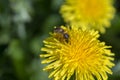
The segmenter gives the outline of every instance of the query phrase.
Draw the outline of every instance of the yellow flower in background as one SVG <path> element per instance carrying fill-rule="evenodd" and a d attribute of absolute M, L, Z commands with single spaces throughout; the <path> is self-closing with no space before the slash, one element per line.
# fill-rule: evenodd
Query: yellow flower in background
<path fill-rule="evenodd" d="M 109 27 L 111 24 L 110 25 L 110 20 L 113 19 L 115 11 L 115 8 L 113 6 L 113 0 L 66 0 L 66 1 L 62 6 L 60 12 L 61 13 L 63 17 L 66 22 L 76 26 L 76 24 L 79 26 L 86 27 L 90 29 L 95 29 L 101 32 L 102 33 L 106 32 L 105 31 L 105 27 Z"/>
<path fill-rule="evenodd" d="M 99 35 L 97 31 L 84 29 L 72 27 L 66 27 L 62 26 L 55 29 L 53 33 L 50 33 L 50 37 L 49 37 L 42 42 L 44 42 L 44 46 L 41 50 L 46 52 L 45 54 L 41 54 L 40 57 L 45 59 L 40 63 L 44 64 L 48 64 L 43 70 L 51 72 L 49 76 L 49 78 L 53 77 L 54 79 L 55 80 L 70 80 L 71 76 L 75 76 L 75 79 L 73 80 L 96 80 L 93 78 L 96 78 L 98 80 L 107 80 L 108 77 L 107 74 L 112 74 L 112 71 L 110 70 L 114 65 L 114 63 L 110 62 L 114 60 L 115 59 L 111 56 L 114 56 L 114 53 L 111 53 L 110 49 L 108 49 L 112 47 L 110 46 L 106 46 L 104 42 L 100 42 L 98 39 Z"/>

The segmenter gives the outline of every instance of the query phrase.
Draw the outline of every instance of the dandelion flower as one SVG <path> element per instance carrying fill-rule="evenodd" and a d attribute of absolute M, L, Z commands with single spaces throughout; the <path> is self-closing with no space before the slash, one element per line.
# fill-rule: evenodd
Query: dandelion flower
<path fill-rule="evenodd" d="M 109 27 L 110 26 L 110 22 L 112 18 L 113 19 L 115 11 L 115 8 L 113 6 L 113 0 L 66 0 L 66 1 L 62 6 L 60 12 L 61 13 L 63 17 L 66 22 L 76 26 L 76 24 L 81 26 L 82 24 L 82 28 L 84 26 L 88 28 L 89 26 L 89 29 L 95 29 L 101 32 L 102 33 L 106 32 L 105 31 L 105 27 Z"/>
<path fill-rule="evenodd" d="M 115 65 L 114 64 L 112 61 L 114 60 L 113 55 L 114 57 L 114 53 L 111 53 L 110 49 L 108 49 L 112 46 L 106 46 L 104 42 L 100 42 L 98 39 L 99 35 L 97 31 L 92 30 L 88 30 L 90 31 L 83 29 L 85 30 L 78 28 L 80 29 L 73 27 L 69 27 L 61 26 L 60 28 L 63 30 L 62 33 L 58 32 L 58 33 L 56 32 L 50 33 L 50 37 L 49 37 L 43 41 L 44 43 L 44 47 L 41 48 L 41 50 L 46 52 L 45 54 L 41 54 L 40 57 L 45 59 L 40 63 L 45 64 L 49 64 L 42 70 L 49 71 L 50 73 L 49 78 L 54 78 L 54 80 L 70 80 L 71 78 L 71 76 L 76 76 L 74 77 L 75 79 L 73 80 L 96 80 L 94 79 L 101 80 L 107 80 L 108 77 L 107 74 L 112 74 L 111 68 Z M 70 36 L 65 37 L 64 33 L 65 34 L 67 34 Z"/>

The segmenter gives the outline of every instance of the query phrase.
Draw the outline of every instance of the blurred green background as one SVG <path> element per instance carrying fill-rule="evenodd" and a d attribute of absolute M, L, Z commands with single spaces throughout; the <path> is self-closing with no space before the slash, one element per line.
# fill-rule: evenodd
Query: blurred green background
<path fill-rule="evenodd" d="M 49 79 L 48 78 L 48 73 L 41 70 L 46 65 L 41 65 L 41 60 L 39 56 L 41 52 L 40 49 L 43 45 L 42 41 L 49 35 L 48 33 L 53 30 L 53 27 L 56 26 L 64 25 L 65 24 L 60 14 L 59 13 L 60 6 L 61 6 L 64 0 L 0 0 L 0 80 L 51 80 Z M 113 75 L 109 75 L 109 80 L 120 80 L 120 0 L 115 0 L 115 4 L 114 5 L 116 9 L 116 13 L 115 18 L 111 21 L 112 23 L 111 27 L 107 29 L 105 34 L 101 34 L 100 39 L 101 41 L 105 41 L 107 45 L 111 45 L 112 46 L 112 50 L 115 54 L 115 59 L 114 63 L 117 65 L 112 69 L 113 71 Z"/>

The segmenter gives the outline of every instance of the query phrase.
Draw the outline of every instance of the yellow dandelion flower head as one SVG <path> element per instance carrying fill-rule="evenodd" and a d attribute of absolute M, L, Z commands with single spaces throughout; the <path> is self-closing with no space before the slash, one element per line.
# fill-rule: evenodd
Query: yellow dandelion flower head
<path fill-rule="evenodd" d="M 106 32 L 105 31 L 105 27 L 109 27 L 110 25 L 110 20 L 113 19 L 115 12 L 115 8 L 113 6 L 113 0 L 65 0 L 67 1 L 63 4 L 65 5 L 62 5 L 60 12 L 62 15 L 65 21 L 71 24 L 76 26 L 76 24 L 79 25 L 86 26 L 88 29 L 88 26 L 91 30 L 91 28 L 94 29 L 95 29 L 101 32 L 102 33 Z"/>
<path fill-rule="evenodd" d="M 44 43 L 44 47 L 41 48 L 41 50 L 46 52 L 45 54 L 41 54 L 40 57 L 42 58 L 46 58 L 40 63 L 44 64 L 48 64 L 43 70 L 49 71 L 50 73 L 49 78 L 53 77 L 54 79 L 55 80 L 70 80 L 72 75 L 74 75 L 75 80 L 94 80 L 95 78 L 99 80 L 107 80 L 108 77 L 107 74 L 112 74 L 111 68 L 115 65 L 114 64 L 112 61 L 114 60 L 113 55 L 114 57 L 114 53 L 111 53 L 110 49 L 108 49 L 112 46 L 106 46 L 104 42 L 100 42 L 98 39 L 99 35 L 97 31 L 84 29 L 84 30 L 80 28 L 70 27 L 60 26 L 62 27 L 56 28 L 55 27 L 55 31 L 52 33 L 50 33 L 50 37 L 49 37 L 43 41 Z"/>

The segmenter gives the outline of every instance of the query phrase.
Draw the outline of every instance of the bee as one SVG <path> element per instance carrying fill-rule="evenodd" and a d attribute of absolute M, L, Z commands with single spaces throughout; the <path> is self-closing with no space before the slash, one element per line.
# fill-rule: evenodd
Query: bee
<path fill-rule="evenodd" d="M 58 33 L 62 35 L 63 35 L 63 36 L 66 41 L 67 43 L 68 41 L 69 36 L 67 32 L 65 32 L 62 28 L 58 27 L 57 26 L 54 30 L 54 33 Z"/>

